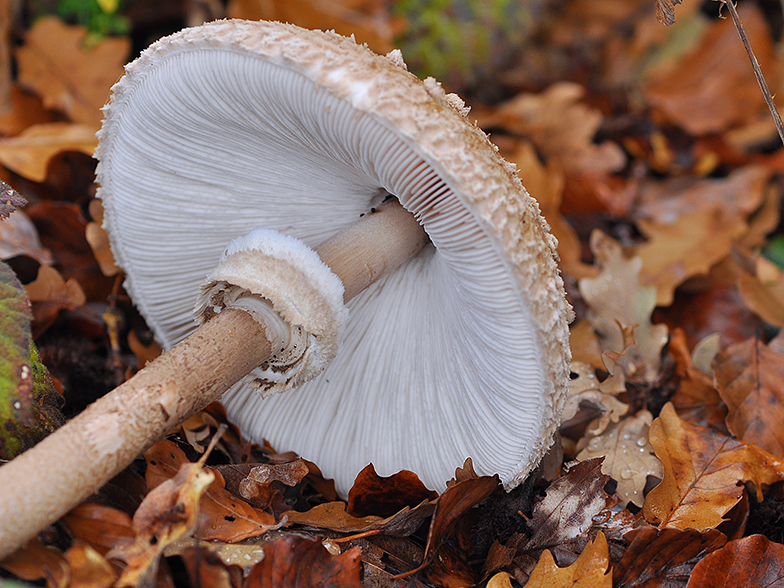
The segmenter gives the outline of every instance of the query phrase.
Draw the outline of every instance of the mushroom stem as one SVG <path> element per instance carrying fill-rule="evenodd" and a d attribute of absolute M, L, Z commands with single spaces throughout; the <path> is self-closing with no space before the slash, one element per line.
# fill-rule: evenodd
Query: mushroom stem
<path fill-rule="evenodd" d="M 0 468 L 0 559 L 10 554 L 84 500 L 130 464 L 137 456 L 191 415 L 216 399 L 254 368 L 269 358 L 272 349 L 264 326 L 246 312 L 229 307 L 200 327 L 191 335 L 34 447 Z M 391 198 L 373 213 L 364 215 L 357 224 L 325 242 L 317 251 L 323 260 L 345 282 L 345 301 L 361 292 L 364 288 L 414 255 L 428 242 L 428 237 L 416 219 Z"/>

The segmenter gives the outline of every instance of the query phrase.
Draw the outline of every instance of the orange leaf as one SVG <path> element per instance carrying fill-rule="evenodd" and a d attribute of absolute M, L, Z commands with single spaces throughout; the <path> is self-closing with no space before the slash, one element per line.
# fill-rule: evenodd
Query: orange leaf
<path fill-rule="evenodd" d="M 562 587 L 587 588 L 612 588 L 612 575 L 607 572 L 609 564 L 609 554 L 607 542 L 603 533 L 599 531 L 595 540 L 589 543 L 576 561 L 571 565 L 565 568 L 558 568 L 550 551 L 545 550 L 525 586 L 529 588 L 558 588 Z"/>
<path fill-rule="evenodd" d="M 671 403 L 667 403 L 649 430 L 649 439 L 663 466 L 664 474 L 662 482 L 647 495 L 643 509 L 646 519 L 663 527 L 705 529 L 718 527 L 724 516 L 741 499 L 743 491 L 742 482 L 752 481 L 757 489 L 758 501 L 762 500 L 762 485 L 784 480 L 784 462 L 763 450 L 736 440 L 710 429 L 686 423 L 678 417 Z"/>
<path fill-rule="evenodd" d="M 108 99 L 110 88 L 123 73 L 123 66 L 129 53 L 130 43 L 127 38 L 107 38 L 89 46 L 85 45 L 86 29 L 76 26 L 69 26 L 54 16 L 46 16 L 37 20 L 26 36 L 24 46 L 18 49 L 16 55 L 19 66 L 19 80 L 22 85 L 32 88 L 43 98 L 45 107 L 64 112 L 72 121 L 85 124 L 95 131 L 99 128 L 103 116 L 100 109 Z"/>
<path fill-rule="evenodd" d="M 717 356 L 714 362 L 714 372 L 718 390 L 728 407 L 727 427 L 733 435 L 780 458 L 784 458 L 784 355 L 756 339 L 751 339 L 728 347 Z"/>
<path fill-rule="evenodd" d="M 59 122 L 32 125 L 16 137 L 0 139 L 0 162 L 9 169 L 35 182 L 42 182 L 46 179 L 48 163 L 51 157 L 63 151 L 78 151 L 92 156 L 97 144 L 94 127 L 88 125 Z"/>
<path fill-rule="evenodd" d="M 757 586 L 771 588 L 784 588 L 784 545 L 772 542 L 762 535 L 754 535 L 729 542 L 726 546 L 708 555 L 696 565 L 689 579 L 687 588 L 713 588 L 739 586 Z"/>
<path fill-rule="evenodd" d="M 347 510 L 352 516 L 360 517 L 371 515 L 386 517 L 396 513 L 406 506 L 414 507 L 426 500 L 431 500 L 438 497 L 437 492 L 427 489 L 414 472 L 402 471 L 388 477 L 382 477 L 377 474 L 371 463 L 359 473 L 349 493 Z"/>

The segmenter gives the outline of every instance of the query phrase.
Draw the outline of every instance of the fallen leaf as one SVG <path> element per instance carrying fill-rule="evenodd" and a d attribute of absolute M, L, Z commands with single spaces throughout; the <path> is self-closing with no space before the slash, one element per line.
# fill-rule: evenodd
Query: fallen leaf
<path fill-rule="evenodd" d="M 217 470 L 207 468 L 208 473 L 215 479 L 204 492 L 199 504 L 199 509 L 201 514 L 198 528 L 194 529 L 194 537 L 205 540 L 221 540 L 227 542 L 237 542 L 260 535 L 278 526 L 274 516 L 253 507 L 223 488 L 223 478 Z M 145 458 L 148 462 L 146 477 L 149 486 L 154 489 L 176 477 L 179 471 L 189 463 L 183 451 L 170 441 L 163 439 L 145 452 Z"/>
<path fill-rule="evenodd" d="M 90 246 L 104 276 L 114 276 L 121 272 L 121 269 L 116 265 L 112 251 L 108 234 L 103 227 L 103 206 L 101 201 L 97 199 L 93 199 L 89 205 L 89 209 L 90 215 L 93 220 L 87 224 L 85 231 L 85 237 Z"/>
<path fill-rule="evenodd" d="M 7 137 L 17 135 L 29 127 L 38 124 L 52 122 L 55 117 L 45 109 L 40 98 L 34 93 L 23 91 L 17 83 L 11 87 L 9 99 L 10 107 L 6 112 L 0 112 L 0 135 Z"/>
<path fill-rule="evenodd" d="M 731 127 L 751 122 L 765 103 L 731 18 L 714 21 L 698 46 L 676 62 L 671 69 L 648 84 L 645 90 L 645 99 L 670 121 L 678 125 L 693 135 L 719 133 Z M 774 51 L 769 29 L 759 8 L 751 4 L 739 6 L 738 12 L 756 56 L 771 85 L 775 85 L 775 79 L 769 79 L 773 71 Z"/>
<path fill-rule="evenodd" d="M 608 573 L 609 557 L 607 542 L 601 530 L 594 540 L 589 542 L 576 562 L 565 568 L 558 568 L 550 551 L 545 550 L 525 585 L 528 588 L 565 588 L 569 587 L 580 588 L 612 588 L 612 574 Z"/>
<path fill-rule="evenodd" d="M 39 270 L 36 280 L 25 286 L 30 301 L 57 304 L 60 308 L 74 309 L 86 303 L 86 297 L 78 282 L 72 278 L 66 281 L 54 267 L 42 265 Z"/>
<path fill-rule="evenodd" d="M 490 578 L 486 585 L 486 588 L 513 588 L 511 583 L 511 579 L 508 573 L 504 572 L 499 572 Z"/>
<path fill-rule="evenodd" d="M 658 21 L 666 26 L 670 26 L 676 22 L 675 19 L 674 10 L 675 6 L 681 4 L 682 0 L 656 0 L 656 17 Z"/>
<path fill-rule="evenodd" d="M 264 547 L 265 558 L 251 570 L 244 584 L 245 588 L 324 588 L 330 587 L 339 588 L 363 588 L 360 579 L 360 548 L 353 548 L 339 555 L 331 555 L 321 543 L 293 535 L 289 535 L 268 543 Z"/>
<path fill-rule="evenodd" d="M 656 288 L 642 286 L 639 276 L 644 262 L 638 257 L 626 258 L 619 244 L 599 231 L 594 231 L 591 236 L 591 246 L 601 273 L 595 278 L 584 278 L 578 281 L 580 291 L 589 307 L 587 318 L 598 334 L 601 347 L 604 351 L 624 352 L 622 365 L 626 376 L 634 380 L 650 382 L 658 375 L 661 351 L 667 340 L 667 328 L 663 325 L 652 325 L 651 314 L 656 304 Z M 624 328 L 632 329 L 635 344 L 628 346 Z"/>
<path fill-rule="evenodd" d="M 110 563 L 99 553 L 89 545 L 77 542 L 66 551 L 64 555 L 69 567 L 69 587 L 74 588 L 108 588 L 113 585 L 117 577 Z"/>
<path fill-rule="evenodd" d="M 0 222 L 0 259 L 8 259 L 20 255 L 28 255 L 43 265 L 50 265 L 54 262 L 51 252 L 42 246 L 35 226 L 27 215 L 21 211 L 16 211 L 16 213 Z"/>
<path fill-rule="evenodd" d="M 203 470 L 203 462 L 183 464 L 174 477 L 163 482 L 151 490 L 134 514 L 132 526 L 135 534 L 134 544 L 116 546 L 107 554 L 107 558 L 121 560 L 126 566 L 116 585 L 120 587 L 131 587 L 150 582 L 157 573 L 159 562 L 165 548 L 178 539 L 195 531 L 199 517 L 199 503 L 202 496 L 215 478 L 214 473 Z"/>
<path fill-rule="evenodd" d="M 570 468 L 568 473 L 550 484 L 543 499 L 535 504 L 532 516 L 527 525 L 533 534 L 517 548 L 519 552 L 512 566 L 515 577 L 519 582 L 524 583 L 534 568 L 539 557 L 544 549 L 549 549 L 554 553 L 556 560 L 563 564 L 572 563 L 575 544 L 582 546 L 586 543 L 595 516 L 606 508 L 608 498 L 603 489 L 610 477 L 601 473 L 601 458 L 580 462 Z"/>
<path fill-rule="evenodd" d="M 196 551 L 208 551 L 218 557 L 225 566 L 236 566 L 242 570 L 244 576 L 248 575 L 252 567 L 264 559 L 263 544 L 232 544 L 200 540 L 193 537 L 184 537 L 169 545 L 164 552 L 165 557 L 181 555 L 191 550 Z"/>
<path fill-rule="evenodd" d="M 588 426 L 587 435 L 595 437 L 600 434 L 612 423 L 617 423 L 628 411 L 628 405 L 618 400 L 616 395 L 626 391 L 622 375 L 618 376 L 611 374 L 600 383 L 592 366 L 577 362 L 571 362 L 571 379 L 569 383 L 569 389 L 562 415 L 562 428 L 568 427 L 571 420 L 577 416 L 581 408 L 588 405 L 593 409 L 598 411 L 602 414 Z"/>
<path fill-rule="evenodd" d="M 478 122 L 484 128 L 501 128 L 510 132 L 530 139 L 547 161 L 556 160 L 564 170 L 602 174 L 618 171 L 625 165 L 626 158 L 619 146 L 612 142 L 606 141 L 598 145 L 592 141 L 604 118 L 600 111 L 581 102 L 586 90 L 576 83 L 558 82 L 539 94 L 521 93 L 494 109 L 493 113 Z"/>
<path fill-rule="evenodd" d="M 784 458 L 784 355 L 755 338 L 728 347 L 717 356 L 713 365 L 716 384 L 722 399 L 728 406 L 727 427 L 734 436 L 780 458 Z"/>
<path fill-rule="evenodd" d="M 131 517 L 124 512 L 108 506 L 91 503 L 83 503 L 73 509 L 62 519 L 73 537 L 89 545 L 102 555 L 106 555 L 110 550 L 118 546 L 131 544 L 134 539 L 134 534 Z"/>
<path fill-rule="evenodd" d="M 643 510 L 646 520 L 661 527 L 690 528 L 701 530 L 718 527 L 724 517 L 742 498 L 744 482 L 753 482 L 756 488 L 758 502 L 763 500 L 761 484 L 770 484 L 784 479 L 784 462 L 763 450 L 731 438 L 713 430 L 684 422 L 678 417 L 671 403 L 667 403 L 651 426 L 649 433 L 649 440 L 662 463 L 664 473 L 662 482 L 646 496 Z"/>
<path fill-rule="evenodd" d="M 27 200 L 23 197 L 11 186 L 0 179 L 0 220 L 7 220 L 12 213 L 27 204 Z"/>
<path fill-rule="evenodd" d="M 413 472 L 403 471 L 388 477 L 379 477 L 371 463 L 359 473 L 349 493 L 347 510 L 352 516 L 361 517 L 368 515 L 375 515 L 383 517 L 389 517 L 407 506 L 412 508 L 425 501 L 434 499 L 438 497 L 438 493 L 428 489 L 424 485 Z"/>
<path fill-rule="evenodd" d="M 700 349 L 699 344 L 695 349 L 693 355 L 689 354 L 684 331 L 676 328 L 672 332 L 668 348 L 670 355 L 675 359 L 677 367 L 677 373 L 680 379 L 678 389 L 671 399 L 673 405 L 681 419 L 706 427 L 710 422 L 723 421 L 726 415 L 726 409 L 714 384 L 713 372 L 710 368 L 715 352 L 708 352 L 710 357 L 703 360 L 699 359 Z M 711 336 L 709 346 L 718 345 L 719 336 Z M 702 361 L 709 371 L 700 370 L 695 364 Z M 697 357 L 696 361 L 692 359 L 692 355 Z"/>
<path fill-rule="evenodd" d="M 616 493 L 620 496 L 622 507 L 631 502 L 640 507 L 643 503 L 643 492 L 649 475 L 660 479 L 662 472 L 661 462 L 655 457 L 653 449 L 648 440 L 648 431 L 653 419 L 651 413 L 643 409 L 633 417 L 627 417 L 620 422 L 612 425 L 600 435 L 590 438 L 585 447 L 575 458 L 580 461 L 599 457 L 603 458 L 601 471 L 610 476 L 618 483 Z"/>
<path fill-rule="evenodd" d="M 53 16 L 44 16 L 36 20 L 32 28 L 26 33 L 24 45 L 15 51 L 19 69 L 19 83 L 36 91 L 43 99 L 45 107 L 65 113 L 72 121 L 88 125 L 94 132 L 99 129 L 103 115 L 100 110 L 107 101 L 110 88 L 121 77 L 130 49 L 130 39 L 120 37 L 106 38 L 89 46 L 85 44 L 87 30 L 78 26 L 70 26 Z"/>
<path fill-rule="evenodd" d="M 7 570 L 22 580 L 33 581 L 44 579 L 47 583 L 47 588 L 66 588 L 68 584 L 68 564 L 61 552 L 43 545 L 36 537 L 24 547 L 19 549 L 11 555 L 0 561 L 0 568 Z"/>
<path fill-rule="evenodd" d="M 683 530 L 670 528 L 658 529 L 650 525 L 628 532 L 625 537 L 630 543 L 622 558 L 613 568 L 613 588 L 629 588 L 682 586 L 696 564 L 708 554 L 722 547 L 728 541 L 722 533 L 712 528 L 703 533 L 693 529 Z"/>
<path fill-rule="evenodd" d="M 305 461 L 299 458 L 289 462 L 277 464 L 235 464 L 213 467 L 220 472 L 225 482 L 226 489 L 231 493 L 244 499 L 255 508 L 264 510 L 272 508 L 276 500 L 282 503 L 283 495 L 277 484 L 293 487 L 302 482 L 309 473 L 309 469 Z"/>
<path fill-rule="evenodd" d="M 35 124 L 15 137 L 9 138 L 0 138 L 0 162 L 9 169 L 30 180 L 37 182 L 44 182 L 47 176 L 49 160 L 55 155 L 64 151 L 78 151 L 91 156 L 97 147 L 96 128 L 87 125 L 62 122 Z"/>
<path fill-rule="evenodd" d="M 747 537 L 729 542 L 723 547 L 713 552 L 696 564 L 687 584 L 687 588 L 728 588 L 736 586 L 756 586 L 770 588 L 784 588 L 784 545 L 772 542 L 762 535 L 752 535 Z"/>
<path fill-rule="evenodd" d="M 756 261 L 755 273 L 740 269 L 738 277 L 738 289 L 744 302 L 754 313 L 767 322 L 780 327 L 784 327 L 784 272 L 774 264 L 759 256 Z"/>
<path fill-rule="evenodd" d="M 241 582 L 242 576 L 241 571 L 236 579 L 236 585 L 233 581 L 232 572 L 226 565 L 224 560 L 212 550 L 202 547 L 190 547 L 182 552 L 180 556 L 187 572 L 190 586 L 217 588 L 234 588 Z"/>

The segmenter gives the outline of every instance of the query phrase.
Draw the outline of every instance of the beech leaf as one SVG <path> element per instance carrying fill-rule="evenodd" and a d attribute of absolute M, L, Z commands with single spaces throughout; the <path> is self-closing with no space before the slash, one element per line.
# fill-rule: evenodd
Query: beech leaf
<path fill-rule="evenodd" d="M 752 535 L 728 543 L 723 547 L 710 554 L 695 565 L 686 588 L 717 588 L 739 586 L 756 586 L 770 588 L 784 588 L 784 545 L 772 542 L 762 535 Z"/>
<path fill-rule="evenodd" d="M 609 553 L 606 539 L 600 530 L 594 540 L 588 543 L 579 558 L 570 566 L 563 568 L 558 568 L 550 551 L 545 550 L 526 584 L 526 588 L 613 588 L 612 575 L 607 572 L 609 564 Z"/>
<path fill-rule="evenodd" d="M 434 499 L 438 497 L 437 493 L 426 488 L 414 472 L 402 471 L 388 477 L 382 477 L 377 474 L 371 463 L 359 473 L 349 493 L 347 510 L 351 515 L 360 517 L 372 514 L 384 517 L 388 517 L 407 506 L 414 507 L 424 501 Z"/>
<path fill-rule="evenodd" d="M 362 588 L 360 581 L 360 548 L 353 548 L 339 555 L 331 555 L 321 543 L 293 535 L 289 535 L 266 544 L 264 548 L 265 557 L 251 571 L 244 584 L 245 588 L 351 588 Z"/>
<path fill-rule="evenodd" d="M 784 458 L 784 355 L 754 338 L 728 347 L 717 356 L 714 362 L 714 372 L 718 391 L 728 408 L 727 427 L 733 435 L 780 458 Z"/>
<path fill-rule="evenodd" d="M 678 417 L 671 403 L 667 403 L 650 428 L 649 439 L 663 466 L 663 481 L 646 496 L 643 511 L 646 519 L 663 527 L 706 529 L 718 527 L 724 516 L 742 499 L 744 482 L 753 482 L 757 490 L 757 501 L 762 501 L 762 484 L 770 484 L 784 479 L 784 461 L 756 447 L 733 439 L 716 431 L 684 422 Z"/>

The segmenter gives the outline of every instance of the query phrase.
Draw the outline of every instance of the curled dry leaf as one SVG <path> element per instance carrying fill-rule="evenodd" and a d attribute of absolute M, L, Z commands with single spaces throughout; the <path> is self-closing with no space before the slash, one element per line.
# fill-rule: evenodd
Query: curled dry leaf
<path fill-rule="evenodd" d="M 784 588 L 784 545 L 772 542 L 762 535 L 753 535 L 729 542 L 723 547 L 713 552 L 695 565 L 686 588 L 716 588 L 738 586 L 757 586 L 769 588 Z"/>
<path fill-rule="evenodd" d="M 118 587 L 130 587 L 140 585 L 145 585 L 155 577 L 160 559 L 165 548 L 182 537 L 195 532 L 199 517 L 199 503 L 202 496 L 215 478 L 214 473 L 203 470 L 203 463 L 184 463 L 174 477 L 163 482 L 150 491 L 134 514 L 132 526 L 136 537 L 132 544 L 117 546 L 107 554 L 107 558 L 123 561 L 126 566 L 117 584 Z"/>
<path fill-rule="evenodd" d="M 586 434 L 591 437 L 601 434 L 612 423 L 617 423 L 620 419 L 629 409 L 628 405 L 618 400 L 615 395 L 626 391 L 623 375 L 615 375 L 611 373 L 603 382 L 599 381 L 592 366 L 578 362 L 572 362 L 571 367 L 572 378 L 569 384 L 569 390 L 562 415 L 563 427 L 569 427 L 569 421 L 575 418 L 580 410 L 581 406 L 587 404 L 592 408 L 601 412 L 601 416 L 593 421 L 589 426 Z"/>
<path fill-rule="evenodd" d="M 233 494 L 242 498 L 257 509 L 270 509 L 276 501 L 282 501 L 283 495 L 273 483 L 277 482 L 286 486 L 293 487 L 300 483 L 309 473 L 309 467 L 303 459 L 296 459 L 289 462 L 277 464 L 242 464 L 218 466 L 214 468 L 222 474 L 226 489 Z"/>
<path fill-rule="evenodd" d="M 196 538 L 207 540 L 220 540 L 228 542 L 236 542 L 260 535 L 278 526 L 273 515 L 254 508 L 232 494 L 224 488 L 224 481 L 218 470 L 207 468 L 214 480 L 205 491 L 199 506 L 201 513 L 198 527 L 193 531 Z M 146 476 L 149 487 L 155 488 L 175 477 L 179 471 L 189 463 L 184 453 L 172 441 L 162 440 L 154 445 L 144 454 L 148 464 Z"/>
<path fill-rule="evenodd" d="M 616 493 L 620 496 L 623 506 L 630 502 L 638 506 L 643 505 L 643 492 L 648 476 L 661 477 L 662 473 L 661 463 L 656 457 L 648 440 L 648 431 L 653 419 L 651 413 L 644 409 L 632 417 L 628 417 L 616 424 L 612 425 L 600 435 L 590 438 L 582 451 L 576 456 L 579 461 L 603 456 L 602 472 L 612 477 L 617 483 Z"/>
<path fill-rule="evenodd" d="M 663 466 L 663 480 L 646 496 L 643 511 L 647 521 L 663 527 L 704 529 L 715 528 L 723 521 L 725 516 L 742 498 L 744 482 L 752 482 L 756 488 L 758 501 L 762 501 L 762 485 L 784 480 L 784 461 L 758 448 L 736 440 L 713 430 L 684 422 L 678 417 L 671 403 L 667 403 L 651 426 L 649 433 L 650 442 Z"/>
<path fill-rule="evenodd" d="M 349 493 L 347 511 L 353 516 L 360 517 L 372 514 L 383 517 L 389 517 L 407 506 L 412 508 L 425 501 L 434 499 L 438 497 L 437 493 L 426 488 L 414 472 L 402 471 L 388 477 L 382 477 L 377 474 L 373 465 L 369 464 L 358 475 Z"/>
<path fill-rule="evenodd" d="M 53 16 L 45 16 L 38 19 L 25 37 L 25 44 L 17 50 L 16 56 L 19 67 L 19 83 L 36 91 L 42 97 L 45 107 L 63 112 L 73 121 L 87 125 L 95 132 L 100 127 L 102 116 L 101 109 L 107 100 L 110 88 L 122 74 L 130 48 L 130 39 L 120 37 L 106 38 L 97 43 L 85 44 L 87 30 L 77 26 L 70 26 Z"/>
<path fill-rule="evenodd" d="M 69 569 L 69 586 L 73 588 L 108 588 L 113 585 L 117 577 L 110 563 L 99 553 L 89 545 L 77 542 L 64 553 Z"/>
<path fill-rule="evenodd" d="M 714 361 L 714 371 L 717 388 L 728 408 L 727 427 L 733 435 L 784 460 L 784 355 L 755 338 L 732 345 L 721 352 Z"/>
<path fill-rule="evenodd" d="M 625 374 L 628 378 L 639 381 L 652 381 L 658 374 L 662 349 L 667 340 L 667 328 L 663 325 L 652 325 L 651 314 L 656 304 L 656 288 L 642 286 L 640 280 L 642 261 L 639 257 L 626 258 L 619 244 L 599 231 L 594 231 L 591 236 L 590 244 L 601 273 L 595 278 L 584 278 L 579 281 L 579 289 L 589 307 L 587 318 L 598 334 L 601 348 L 605 351 L 623 352 L 624 357 L 621 363 Z M 627 346 L 627 336 L 623 329 L 632 329 L 635 344 Z"/>
<path fill-rule="evenodd" d="M 570 566 L 563 568 L 558 568 L 550 551 L 545 550 L 525 586 L 531 588 L 612 588 L 612 574 L 608 573 L 609 562 L 609 553 L 606 539 L 600 530 L 594 540 L 588 543 L 579 558 Z"/>
<path fill-rule="evenodd" d="M 30 180 L 37 182 L 44 182 L 47 175 L 48 161 L 56 154 L 65 151 L 78 151 L 91 156 L 97 147 L 96 128 L 88 125 L 60 122 L 38 124 L 30 127 L 15 137 L 0 139 L 0 162 L 9 169 Z"/>
<path fill-rule="evenodd" d="M 719 531 L 712 529 L 702 532 L 692 529 L 684 530 L 668 528 L 660 529 L 650 526 L 645 526 L 631 531 L 623 537 L 630 543 L 623 556 L 613 569 L 614 588 L 630 588 L 644 586 L 669 586 L 682 585 L 683 579 L 688 577 L 697 562 L 710 553 L 722 547 L 727 541 L 726 537 Z"/>
<path fill-rule="evenodd" d="M 314 588 L 330 586 L 345 588 L 363 588 L 360 579 L 360 548 L 353 548 L 339 555 L 331 555 L 321 543 L 293 535 L 289 535 L 266 544 L 264 548 L 265 557 L 251 571 L 244 584 L 246 588 Z"/>

